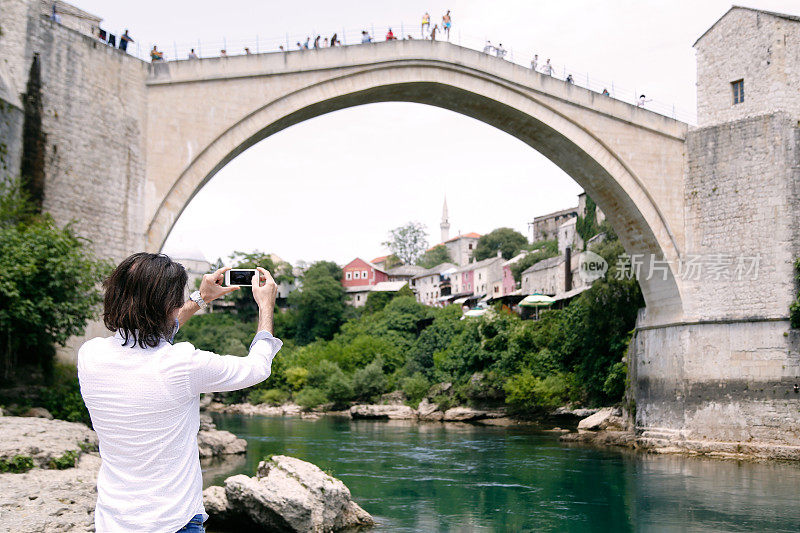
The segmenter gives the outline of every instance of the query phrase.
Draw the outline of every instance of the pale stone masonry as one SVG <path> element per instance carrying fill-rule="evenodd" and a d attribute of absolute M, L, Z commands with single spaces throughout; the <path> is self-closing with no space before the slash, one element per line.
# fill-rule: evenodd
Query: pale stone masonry
<path fill-rule="evenodd" d="M 697 92 L 698 122 L 701 127 L 774 112 L 784 112 L 798 118 L 800 113 L 800 17 L 734 6 L 694 43 L 697 53 Z M 743 79 L 744 99 L 741 103 L 734 104 L 733 83 Z"/>

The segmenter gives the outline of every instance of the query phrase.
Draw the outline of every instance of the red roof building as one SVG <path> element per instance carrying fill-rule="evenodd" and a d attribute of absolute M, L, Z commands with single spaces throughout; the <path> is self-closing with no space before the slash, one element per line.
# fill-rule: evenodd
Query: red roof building
<path fill-rule="evenodd" d="M 357 258 L 352 261 L 343 267 L 343 272 L 342 285 L 347 288 L 361 286 L 371 286 L 383 281 L 388 281 L 389 277 L 387 273 L 372 263 L 365 261 L 360 258 Z"/>

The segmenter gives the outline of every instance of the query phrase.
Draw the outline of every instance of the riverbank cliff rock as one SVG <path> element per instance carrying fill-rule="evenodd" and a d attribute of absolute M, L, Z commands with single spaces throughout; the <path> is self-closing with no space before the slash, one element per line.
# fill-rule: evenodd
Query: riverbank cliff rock
<path fill-rule="evenodd" d="M 349 489 L 339 480 L 327 474 L 313 464 L 291 457 L 277 455 L 259 463 L 256 477 L 237 475 L 226 478 L 224 487 L 210 487 L 204 491 L 204 500 L 207 512 L 211 517 L 214 524 L 250 531 L 321 533 L 348 530 L 373 524 L 372 517 L 352 500 Z"/>

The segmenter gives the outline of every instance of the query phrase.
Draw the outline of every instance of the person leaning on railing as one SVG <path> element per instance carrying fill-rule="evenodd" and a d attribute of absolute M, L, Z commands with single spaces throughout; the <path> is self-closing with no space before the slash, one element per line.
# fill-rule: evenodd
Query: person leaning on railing
<path fill-rule="evenodd" d="M 207 303 L 238 289 L 222 286 L 226 267 L 204 276 L 199 289 L 184 303 L 187 274 L 184 267 L 162 254 L 137 253 L 122 261 L 105 281 L 104 324 L 115 335 L 86 341 L 79 349 L 77 361 L 80 390 L 98 436 L 102 464 L 98 475 L 95 526 L 98 533 L 123 531 L 152 532 L 203 531 L 203 521 L 208 518 L 203 505 L 201 469 L 197 442 L 200 394 L 243 389 L 269 378 L 273 359 L 283 342 L 273 336 L 273 315 L 277 286 L 269 272 L 261 267 L 253 278 L 253 295 L 259 309 L 257 332 L 246 357 L 223 355 L 197 349 L 188 342 L 172 343 L 179 327 Z"/>

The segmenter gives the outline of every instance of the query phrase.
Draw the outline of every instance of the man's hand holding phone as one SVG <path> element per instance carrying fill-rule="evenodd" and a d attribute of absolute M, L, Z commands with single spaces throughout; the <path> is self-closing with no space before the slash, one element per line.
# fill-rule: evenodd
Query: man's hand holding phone
<path fill-rule="evenodd" d="M 273 317 L 275 302 L 277 294 L 277 285 L 270 273 L 265 268 L 257 267 L 258 275 L 253 275 L 252 280 L 252 289 L 254 298 L 259 308 L 259 316 L 258 331 L 265 330 L 273 334 Z"/>
<path fill-rule="evenodd" d="M 232 268 L 228 267 L 223 267 L 214 272 L 203 276 L 199 290 L 202 299 L 207 303 L 238 290 L 238 286 L 224 286 L 223 281 L 225 280 L 226 274 Z"/>

